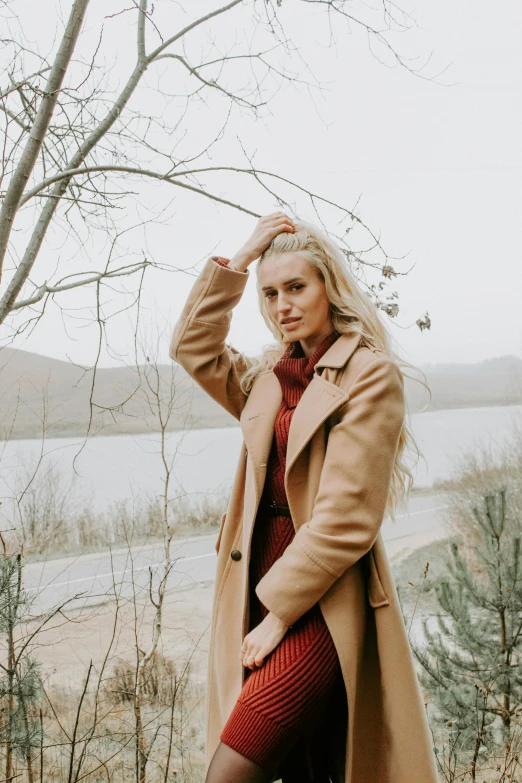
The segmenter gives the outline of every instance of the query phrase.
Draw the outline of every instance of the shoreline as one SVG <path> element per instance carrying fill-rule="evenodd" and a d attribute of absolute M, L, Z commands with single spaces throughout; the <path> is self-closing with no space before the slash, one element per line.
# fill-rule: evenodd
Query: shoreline
<path fill-rule="evenodd" d="M 26 555 L 26 562 L 32 564 L 61 561 L 64 565 L 79 558 L 83 560 L 91 559 L 95 561 L 109 552 L 114 556 L 128 552 L 129 547 L 122 543 L 107 546 L 78 547 L 67 550 L 46 551 L 42 553 L 30 552 Z M 430 531 L 419 531 L 406 536 L 384 542 L 390 553 L 390 557 L 394 557 L 404 549 L 409 548 L 415 540 L 414 549 L 439 538 L 441 534 Z M 216 540 L 219 530 L 219 524 L 213 527 L 191 528 L 183 525 L 173 536 L 171 543 L 174 548 L 192 541 Z M 148 536 L 134 541 L 132 548 L 138 549 L 142 552 L 155 549 L 163 543 L 163 539 Z M 413 487 L 410 497 L 427 497 L 438 494 L 438 490 L 432 487 Z M 442 536 L 446 537 L 447 533 Z"/>
<path fill-rule="evenodd" d="M 75 438 L 82 440 L 88 440 L 93 438 L 141 436 L 158 434 L 145 425 L 137 429 L 131 429 L 124 431 L 102 431 L 89 435 L 79 428 L 54 432 L 49 427 L 46 432 L 45 440 Z M 478 405 L 455 405 L 438 408 L 430 408 L 418 411 L 411 411 L 409 415 L 414 416 L 454 411 L 478 411 L 489 408 L 520 408 L 521 418 L 522 418 L 522 400 L 510 403 L 503 403 L 491 401 Z M 226 421 L 218 424 L 202 425 L 195 424 L 190 427 L 174 427 L 167 429 L 167 433 L 179 433 L 203 430 L 214 430 L 240 428 L 239 423 L 234 420 Z M 36 428 L 20 433 L 14 433 L 7 439 L 0 438 L 0 443 L 7 443 L 11 441 L 19 441 L 28 440 L 41 441 L 40 434 Z"/>

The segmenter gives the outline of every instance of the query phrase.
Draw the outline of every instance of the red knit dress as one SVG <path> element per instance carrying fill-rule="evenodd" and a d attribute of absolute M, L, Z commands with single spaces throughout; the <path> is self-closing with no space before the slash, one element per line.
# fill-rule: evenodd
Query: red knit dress
<path fill-rule="evenodd" d="M 347 718 L 346 693 L 336 649 L 317 603 L 289 629 L 280 643 L 258 669 L 245 669 L 246 677 L 240 694 L 220 737 L 222 741 L 272 774 L 277 773 L 284 783 L 329 783 L 327 743 Z M 267 468 L 264 498 L 286 506 L 287 500 L 284 486 L 287 441 L 291 419 L 302 394 L 312 379 L 316 363 L 338 336 L 335 332 L 328 336 L 308 360 L 304 355 L 299 342 L 291 343 L 273 369 L 281 385 L 283 400 L 276 418 L 274 438 Z M 257 584 L 294 538 L 295 531 L 291 517 L 269 515 L 263 511 L 263 501 L 255 522 L 252 539 L 249 572 L 250 612 L 250 631 L 269 613 L 254 593 Z"/>

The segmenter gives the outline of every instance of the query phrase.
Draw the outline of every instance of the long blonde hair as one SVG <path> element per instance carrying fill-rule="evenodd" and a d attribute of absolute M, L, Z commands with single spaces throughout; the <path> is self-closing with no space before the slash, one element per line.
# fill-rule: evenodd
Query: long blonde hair
<path fill-rule="evenodd" d="M 252 365 L 242 378 L 240 387 L 247 395 L 259 374 L 272 368 L 287 348 L 287 342 L 278 324 L 269 317 L 265 299 L 259 283 L 259 269 L 264 259 L 274 254 L 299 251 L 324 281 L 327 295 L 330 302 L 330 311 L 333 328 L 339 333 L 357 333 L 361 335 L 361 344 L 378 349 L 390 356 L 405 377 L 401 367 L 408 367 L 421 373 L 425 382 L 419 381 L 429 391 L 424 373 L 418 368 L 401 358 L 394 346 L 392 335 L 379 316 L 378 311 L 368 295 L 360 288 L 350 270 L 344 253 L 325 233 L 312 224 L 296 218 L 294 233 L 285 232 L 279 233 L 262 255 L 257 266 L 257 286 L 260 310 L 267 326 L 276 340 L 276 345 L 266 346 L 260 358 L 252 360 Z M 405 451 L 416 456 L 415 463 L 422 456 L 407 421 L 409 410 L 406 402 L 406 416 L 400 434 L 385 512 L 393 519 L 397 510 L 406 510 L 408 497 L 413 484 L 413 475 L 403 459 Z"/>

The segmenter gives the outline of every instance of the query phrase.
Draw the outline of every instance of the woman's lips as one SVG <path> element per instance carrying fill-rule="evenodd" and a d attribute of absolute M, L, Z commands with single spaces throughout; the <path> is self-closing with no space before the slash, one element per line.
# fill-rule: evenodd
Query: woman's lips
<path fill-rule="evenodd" d="M 287 329 L 289 329 L 295 326 L 300 323 L 300 318 L 284 323 L 281 325 Z"/>

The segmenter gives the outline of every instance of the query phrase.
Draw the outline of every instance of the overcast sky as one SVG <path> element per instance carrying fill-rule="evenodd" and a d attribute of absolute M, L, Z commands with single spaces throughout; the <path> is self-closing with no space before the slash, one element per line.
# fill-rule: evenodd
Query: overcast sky
<path fill-rule="evenodd" d="M 397 270 L 412 272 L 395 283 L 400 296 L 400 313 L 392 330 L 405 358 L 416 363 L 473 362 L 505 354 L 522 355 L 521 257 L 522 139 L 522 5 L 514 0 L 500 0 L 494 7 L 482 0 L 471 3 L 409 1 L 418 26 L 392 39 L 395 46 L 417 68 L 432 55 L 420 79 L 388 60 L 384 66 L 371 54 L 364 32 L 336 27 L 336 44 L 330 47 L 326 25 L 319 23 L 317 7 L 284 0 L 280 12 L 304 59 L 326 87 L 312 99 L 305 88 L 286 87 L 280 91 L 261 121 L 236 114 L 232 130 L 220 147 L 219 161 L 224 162 L 229 148 L 237 158 L 237 135 L 258 166 L 274 171 L 352 209 L 357 202 L 357 214 L 378 235 L 389 255 L 405 259 L 391 262 Z M 142 183 L 139 198 L 145 210 L 166 207 L 164 222 L 131 232 L 126 244 L 139 254 L 142 250 L 157 261 L 189 269 L 213 251 L 231 256 L 253 228 L 256 220 L 212 203 L 172 193 L 166 184 Z M 65 331 L 59 309 L 53 306 L 33 334 L 15 343 L 16 347 L 85 364 L 93 362 L 97 331 L 69 321 Z M 175 321 L 194 278 L 189 274 L 152 271 L 145 279 L 143 323 L 157 314 Z M 258 312 L 253 274 L 235 315 L 229 341 L 245 352 L 256 353 L 271 339 Z M 260 212 L 271 212 L 278 206 L 253 187 L 225 177 L 208 181 L 213 190 Z M 107 62 L 131 63 L 129 29 L 113 20 L 107 45 Z M 124 314 L 113 322 L 110 333 L 115 352 L 128 356 L 132 342 L 132 320 Z M 43 45 L 51 46 L 52 28 L 59 27 L 57 5 L 48 1 L 49 13 L 29 34 L 38 35 Z M 212 113 L 203 107 L 186 128 L 187 140 L 212 127 Z M 33 276 L 37 282 L 67 248 L 50 243 L 44 250 L 42 269 Z M 97 17 L 91 17 L 81 42 L 86 53 L 98 34 Z M 85 291 L 66 301 L 69 306 L 83 307 L 92 302 L 92 293 Z M 414 321 L 427 311 L 432 319 L 432 330 L 420 332 Z M 308 203 L 297 201 L 299 215 L 314 220 Z M 187 18 L 200 3 L 170 3 L 187 9 Z M 237 14 L 238 31 L 245 22 L 246 4 Z M 104 352 L 102 365 L 116 365 L 116 360 Z M 152 101 L 144 84 L 139 100 Z M 90 250 L 90 269 L 100 265 Z M 229 34 L 235 17 L 230 13 L 227 22 Z M 164 344 L 160 359 L 169 362 Z M 20 7 L 35 7 L 26 0 Z"/>

